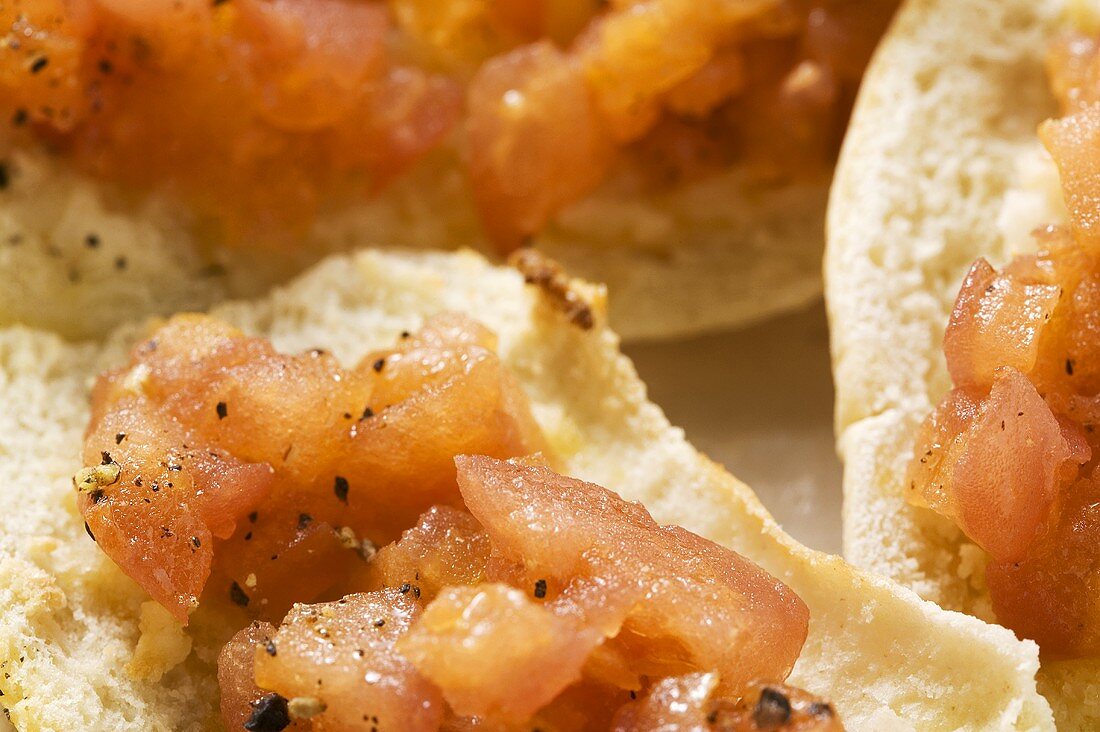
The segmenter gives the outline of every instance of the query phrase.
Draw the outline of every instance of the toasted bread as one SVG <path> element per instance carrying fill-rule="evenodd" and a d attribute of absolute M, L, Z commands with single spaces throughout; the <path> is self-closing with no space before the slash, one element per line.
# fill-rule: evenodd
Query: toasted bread
<path fill-rule="evenodd" d="M 941 609 L 893 583 L 855 570 L 840 559 L 799 546 L 777 526 L 750 489 L 695 450 L 650 401 L 630 362 L 618 350 L 619 339 L 607 326 L 603 289 L 572 279 L 568 290 L 590 308 L 589 319 L 563 313 L 561 293 L 527 284 L 517 271 L 493 266 L 473 253 L 412 255 L 371 251 L 333 258 L 263 299 L 225 303 L 211 312 L 290 351 L 320 346 L 350 362 L 441 310 L 463 310 L 499 334 L 501 359 L 516 373 L 564 470 L 644 502 L 660 523 L 677 523 L 745 554 L 793 588 L 811 608 L 810 635 L 790 681 L 832 699 L 849 730 L 1051 729 L 1051 709 L 1035 689 L 1038 649 L 999 627 Z M 216 728 L 216 694 L 208 619 L 181 629 L 163 621 L 145 595 L 84 535 L 70 478 L 78 466 L 91 376 L 125 357 L 126 348 L 146 330 L 131 323 L 101 341 L 68 342 L 57 335 L 20 326 L 0 332 L 0 465 L 4 475 L 4 511 L 0 516 L 0 656 L 2 701 L 19 730 Z"/>
<path fill-rule="evenodd" d="M 1019 166 L 1036 149 L 1036 125 L 1055 111 L 1043 70 L 1049 41 L 1062 23 L 1066 2 L 1047 0 L 917 0 L 904 7 L 867 73 L 832 190 L 827 228 L 826 281 L 837 397 L 836 422 L 839 450 L 845 466 L 844 544 L 846 557 L 856 565 L 896 580 L 944 607 L 993 620 L 984 577 L 984 555 L 948 519 L 905 502 L 905 472 L 914 450 L 916 428 L 951 385 L 942 350 L 943 331 L 964 273 L 978 256 L 1004 264 L 1022 236 L 1006 235 L 1003 222 L 1006 194 L 1018 184 Z M 1051 701 L 1061 729 L 1094 728 L 1100 721 L 1100 660 L 1044 662 L 1039 685 Z"/>

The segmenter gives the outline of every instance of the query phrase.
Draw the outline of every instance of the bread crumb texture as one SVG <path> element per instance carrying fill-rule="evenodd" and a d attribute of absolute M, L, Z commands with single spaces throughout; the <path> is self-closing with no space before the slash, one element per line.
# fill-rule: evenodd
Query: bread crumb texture
<path fill-rule="evenodd" d="M 976 619 L 942 610 L 893 583 L 856 572 L 838 558 L 804 549 L 781 531 L 747 487 L 697 452 L 650 401 L 630 362 L 618 350 L 618 337 L 607 328 L 601 288 L 575 283 L 593 306 L 594 326 L 578 328 L 537 285 L 526 285 L 517 271 L 492 266 L 472 253 L 415 255 L 368 252 L 330 259 L 290 285 L 254 302 L 234 302 L 215 307 L 212 314 L 269 339 L 286 352 L 323 346 L 348 364 L 440 311 L 461 309 L 498 333 L 502 358 L 519 378 L 567 473 L 611 487 L 629 499 L 642 500 L 660 522 L 679 524 L 745 554 L 790 585 L 811 607 L 810 635 L 791 682 L 832 698 L 850 730 L 1051 729 L 1051 711 L 1035 687 L 1037 648 Z M 213 669 L 217 620 L 197 612 L 187 630 L 193 651 L 178 664 L 187 641 L 95 547 L 76 513 L 70 476 L 76 471 L 91 375 L 122 360 L 127 346 L 146 331 L 132 323 L 102 342 L 69 343 L 47 333 L 20 328 L 0 331 L 0 470 L 5 511 L 0 514 L 0 547 L 7 558 L 0 566 L 0 686 L 11 715 L 20 730 L 129 729 L 202 729 L 215 727 L 216 692 Z"/>
<path fill-rule="evenodd" d="M 894 579 L 944 607 L 991 619 L 992 613 L 981 567 L 985 558 L 948 519 L 904 501 L 904 472 L 913 452 L 916 428 L 950 386 L 941 347 L 948 315 L 966 269 L 980 255 L 1002 264 L 1027 241 L 1019 229 L 1048 214 L 1060 215 L 1060 202 L 1049 194 L 1050 171 L 1036 147 L 1036 125 L 1055 112 L 1042 67 L 1048 43 L 1063 21 L 1064 0 L 914 0 L 906 4 L 877 53 L 863 85 L 832 189 L 827 223 L 826 286 L 837 397 L 838 448 L 845 465 L 844 547 L 847 558 L 858 566 Z M 1092 660 L 1043 665 L 1039 686 L 1051 701 L 1060 729 L 1095 729 L 1100 723 L 1100 665 Z"/>
<path fill-rule="evenodd" d="M 47 328 L 75 337 L 102 337 L 113 325 L 138 316 L 205 308 L 226 296 L 255 297 L 329 253 L 371 246 L 423 249 L 490 248 L 481 233 L 464 174 L 453 151 L 437 151 L 375 198 L 321 212 L 296 249 L 265 246 L 223 248 L 218 229 L 157 196 L 127 194 L 71 170 L 58 157 L 23 150 L 7 154 L 0 148 L 7 184 L 0 189 L 0 325 L 18 323 Z M 826 184 L 753 184 L 741 170 L 733 170 L 657 192 L 629 170 L 618 171 L 589 196 L 560 213 L 533 243 L 576 274 L 611 285 L 611 318 L 626 337 L 654 338 L 742 324 L 807 303 L 819 296 Z"/>

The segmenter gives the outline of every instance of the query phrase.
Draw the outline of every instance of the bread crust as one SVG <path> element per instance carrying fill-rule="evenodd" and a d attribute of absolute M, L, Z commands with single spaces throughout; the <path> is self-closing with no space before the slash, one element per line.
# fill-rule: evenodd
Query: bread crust
<path fill-rule="evenodd" d="M 844 547 L 852 563 L 898 581 L 944 607 L 991 619 L 992 613 L 983 577 L 984 556 L 952 523 L 929 510 L 911 506 L 904 500 L 904 474 L 914 448 L 915 429 L 950 386 L 942 350 L 942 334 L 964 273 L 977 256 L 1004 263 L 1012 249 L 998 225 L 1006 190 L 1012 185 L 1019 158 L 1036 143 L 1035 126 L 1054 112 L 1043 68 L 1047 45 L 1061 24 L 1065 0 L 912 0 L 903 8 L 868 69 L 829 198 L 825 276 L 836 392 L 837 446 L 845 466 Z M 1095 728 L 1100 721 L 1100 661 L 1044 663 L 1039 685 L 1051 700 L 1060 729 Z"/>
<path fill-rule="evenodd" d="M 492 266 L 474 253 L 410 255 L 367 251 L 333 258 L 268 297 L 219 305 L 211 312 L 290 351 L 322 346 L 349 363 L 441 310 L 464 310 L 498 333 L 502 359 L 518 377 L 565 472 L 605 485 L 645 504 L 660 522 L 679 524 L 744 553 L 793 588 L 812 610 L 809 637 L 790 682 L 832 698 L 849 730 L 939 730 L 1052 729 L 1050 708 L 1036 690 L 1037 648 L 1005 630 L 919 600 L 912 592 L 797 544 L 780 529 L 747 487 L 699 453 L 650 401 L 630 361 L 618 351 L 619 337 L 606 327 L 604 289 L 575 280 L 567 287 L 590 304 L 593 327 L 581 328 L 539 284 L 526 284 L 518 271 Z M 18 327 L 0 331 L 0 487 L 4 508 L 0 519 L 0 654 L 2 699 L 20 730 L 91 729 L 207 729 L 215 726 L 215 695 L 211 671 L 215 619 L 193 619 L 191 656 L 158 680 L 132 677 L 125 668 L 136 647 L 143 595 L 84 535 L 70 485 L 87 416 L 88 378 L 103 368 L 123 361 L 128 346 L 144 334 L 144 327 L 132 323 L 102 341 L 68 342 L 54 334 Z M 140 668 L 158 667 L 145 658 Z"/>

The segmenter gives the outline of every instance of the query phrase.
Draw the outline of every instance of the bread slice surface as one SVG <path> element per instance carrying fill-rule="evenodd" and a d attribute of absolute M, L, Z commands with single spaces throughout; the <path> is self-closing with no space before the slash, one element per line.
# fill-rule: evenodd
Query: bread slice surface
<path fill-rule="evenodd" d="M 322 346 L 349 363 L 441 311 L 460 309 L 497 332 L 503 361 L 516 373 L 566 472 L 608 486 L 630 499 L 642 500 L 660 522 L 679 524 L 746 554 L 792 587 L 811 608 L 810 636 L 790 681 L 832 698 L 849 730 L 961 730 L 1052 729 L 1050 708 L 1036 690 L 1037 649 L 1006 631 L 961 614 L 944 611 L 891 582 L 855 570 L 840 559 L 799 546 L 776 525 L 749 488 L 695 450 L 652 402 L 606 321 L 602 289 L 575 281 L 572 287 L 592 305 L 596 325 L 588 331 L 569 323 L 548 296 L 513 270 L 493 266 L 473 253 L 415 255 L 369 251 L 330 259 L 286 287 L 257 300 L 229 302 L 211 312 L 292 352 Z M 127 347 L 145 333 L 145 326 L 131 323 L 101 341 L 68 342 L 53 334 L 17 326 L 0 332 L 0 493 L 5 503 L 0 522 L 0 689 L 11 717 L 20 730 L 107 729 L 111 730 L 217 729 L 212 636 L 213 617 L 188 627 L 191 650 L 184 662 L 167 668 L 182 639 L 151 631 L 142 651 L 140 624 L 156 625 L 146 597 L 108 561 L 84 533 L 71 484 L 85 422 L 90 380 L 100 369 L 122 361 Z M 149 650 L 153 640 L 164 640 L 166 651 Z"/>
<path fill-rule="evenodd" d="M 951 385 L 942 351 L 942 335 L 963 275 L 976 258 L 984 256 L 995 264 L 1007 262 L 1021 238 L 1005 232 L 1006 199 L 1019 187 L 1020 165 L 1036 149 L 1036 125 L 1056 112 L 1045 77 L 1044 60 L 1050 41 L 1063 25 L 1068 4 L 1061 0 L 913 0 L 903 7 L 869 68 L 843 149 L 830 200 L 825 271 L 835 379 L 838 446 L 844 465 L 844 542 L 846 558 L 858 566 L 896 580 L 942 606 L 992 620 L 992 612 L 983 577 L 984 557 L 948 519 L 904 501 L 904 475 L 913 451 L 916 428 Z M 1039 684 L 1052 703 L 1060 729 L 1093 729 L 1100 724 L 1100 659 L 1044 664 Z"/>

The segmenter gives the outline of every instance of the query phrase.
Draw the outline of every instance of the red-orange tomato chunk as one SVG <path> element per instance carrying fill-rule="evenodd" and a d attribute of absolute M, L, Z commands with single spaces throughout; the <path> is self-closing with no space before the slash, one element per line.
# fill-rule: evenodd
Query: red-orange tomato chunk
<path fill-rule="evenodd" d="M 457 457 L 461 493 L 473 514 L 449 507 L 433 507 L 396 542 L 380 549 L 368 569 L 352 579 L 371 586 L 338 602 L 295 607 L 277 630 L 267 626 L 243 630 L 220 661 L 220 680 L 232 697 L 222 705 L 226 722 L 253 711 L 266 694 L 277 694 L 291 709 L 317 711 L 309 720 L 318 729 L 343 729 L 359 710 L 401 703 L 409 708 L 445 709 L 444 730 L 536 728 L 560 730 L 661 729 L 660 724 L 725 714 L 728 720 L 755 718 L 790 730 L 841 729 L 828 703 L 782 686 L 807 632 L 805 607 L 787 588 L 738 555 L 682 529 L 657 525 L 645 510 L 600 487 L 559 475 L 529 459 L 506 462 L 483 456 Z M 377 668 L 381 654 L 390 654 L 396 670 L 384 692 L 340 680 Z M 392 625 L 382 599 L 393 608 L 410 611 Z M 248 667 L 241 645 L 254 645 L 255 667 Z M 779 696 L 760 702 L 762 683 Z M 822 726 L 796 725 L 813 717 Z"/>
<path fill-rule="evenodd" d="M 465 456 L 458 459 L 460 485 L 467 507 L 485 528 L 499 557 L 522 567 L 522 577 L 533 584 L 541 579 L 556 611 L 616 639 L 610 643 L 635 673 L 660 676 L 700 668 L 719 671 L 722 691 L 737 693 L 754 678 L 785 678 L 793 666 L 807 634 L 808 610 L 801 600 L 783 584 L 737 554 L 677 527 L 660 527 L 641 505 L 627 502 L 602 487 L 556 474 L 547 468 L 507 463 L 484 457 Z"/>
<path fill-rule="evenodd" d="M 317 351 L 295 356 L 280 354 L 268 343 L 201 316 L 177 316 L 133 351 L 129 365 L 104 376 L 95 389 L 92 420 L 85 443 L 81 508 L 95 541 L 132 577 L 181 621 L 194 608 L 212 576 L 217 579 L 215 591 L 263 618 L 279 619 L 293 602 L 314 599 L 357 568 L 363 539 L 381 545 L 395 538 L 432 504 L 462 506 L 452 457 L 468 452 L 508 457 L 539 451 L 544 446 L 521 389 L 493 352 L 494 336 L 479 325 L 459 316 L 443 314 L 391 351 L 370 354 L 356 368 L 344 368 L 329 354 Z"/>

